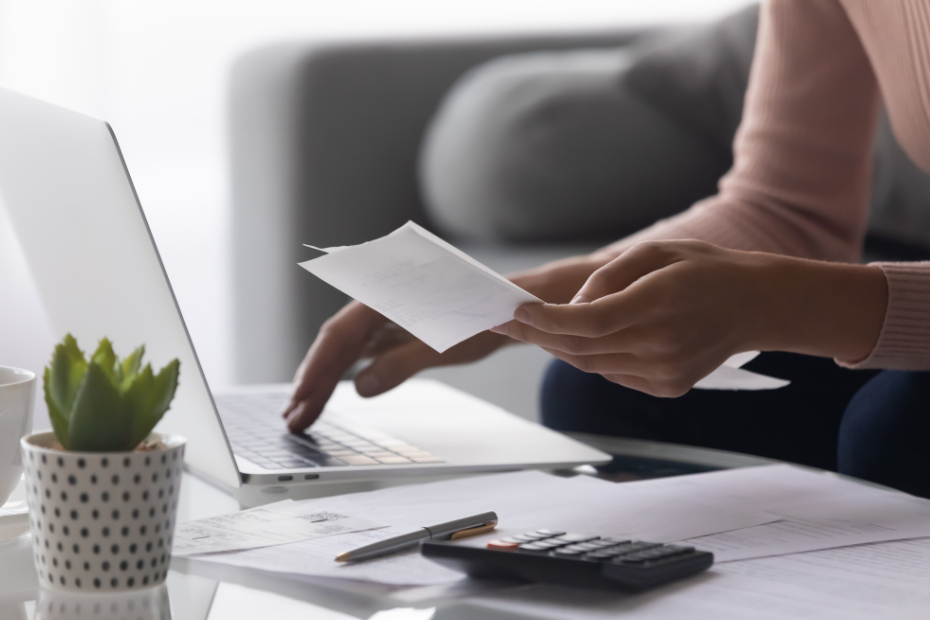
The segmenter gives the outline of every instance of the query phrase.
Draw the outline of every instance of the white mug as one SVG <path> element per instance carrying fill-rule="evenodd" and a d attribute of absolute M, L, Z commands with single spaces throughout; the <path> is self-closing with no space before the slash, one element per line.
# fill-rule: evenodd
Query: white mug
<path fill-rule="evenodd" d="M 4 504 L 17 485 L 23 473 L 23 465 L 21 456 L 20 439 L 31 432 L 36 386 L 36 375 L 30 371 L 10 367 L 0 366 L 0 505 Z"/>

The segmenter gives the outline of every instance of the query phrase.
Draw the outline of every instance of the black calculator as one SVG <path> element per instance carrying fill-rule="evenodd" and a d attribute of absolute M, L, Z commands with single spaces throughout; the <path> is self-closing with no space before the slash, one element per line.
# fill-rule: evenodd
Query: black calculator
<path fill-rule="evenodd" d="M 706 570 L 713 564 L 714 554 L 688 546 L 648 542 L 570 533 L 554 530 L 542 529 L 489 542 L 484 547 L 449 541 L 428 541 L 421 544 L 421 552 L 425 557 L 475 578 L 545 583 L 587 588 L 638 591 L 647 589 Z"/>

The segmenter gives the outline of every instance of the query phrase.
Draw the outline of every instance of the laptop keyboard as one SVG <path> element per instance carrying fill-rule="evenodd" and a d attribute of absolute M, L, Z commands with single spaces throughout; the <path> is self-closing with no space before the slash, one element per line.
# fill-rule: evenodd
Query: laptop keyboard
<path fill-rule="evenodd" d="M 236 454 L 268 470 L 297 469 L 328 467 L 427 464 L 443 463 L 442 459 L 374 428 L 348 423 L 319 420 L 303 434 L 293 434 L 284 429 L 284 421 L 276 414 L 283 406 L 281 394 L 258 394 L 218 395 L 215 400 L 228 438 Z"/>

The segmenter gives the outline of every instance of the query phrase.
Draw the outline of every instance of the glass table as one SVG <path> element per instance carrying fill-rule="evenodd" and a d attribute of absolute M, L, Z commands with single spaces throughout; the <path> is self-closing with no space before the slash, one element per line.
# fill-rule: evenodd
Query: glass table
<path fill-rule="evenodd" d="M 328 620 L 360 618 L 379 620 L 456 620 L 468 618 L 518 618 L 511 614 L 472 606 L 467 599 L 468 585 L 408 589 L 397 593 L 371 584 L 327 584 L 299 582 L 261 571 L 173 559 L 166 584 L 158 588 L 125 595 L 68 595 L 39 588 L 32 562 L 29 535 L 0 544 L 0 620 L 84 620 L 88 618 L 120 620 L 227 620 L 300 617 Z M 627 481 L 769 464 L 775 461 L 740 454 L 683 446 L 575 433 L 576 438 L 614 456 L 612 463 L 596 468 L 587 466 L 551 473 L 559 476 L 590 475 L 619 483 Z M 236 500 L 198 478 L 185 474 L 179 507 L 178 522 L 228 513 L 240 509 Z M 11 501 L 22 499 L 22 488 L 16 490 Z M 332 486 L 332 494 L 354 490 Z M 274 502 L 282 497 L 269 497 Z"/>

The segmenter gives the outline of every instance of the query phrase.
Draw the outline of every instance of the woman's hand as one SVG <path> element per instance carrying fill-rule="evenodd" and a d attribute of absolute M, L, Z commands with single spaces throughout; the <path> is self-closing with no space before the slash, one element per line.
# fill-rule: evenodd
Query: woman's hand
<path fill-rule="evenodd" d="M 319 416 L 339 381 L 356 362 L 362 359 L 373 359 L 372 363 L 357 375 L 355 382 L 358 393 L 366 397 L 376 396 L 395 387 L 418 372 L 431 367 L 466 363 L 478 360 L 513 340 L 488 332 L 481 333 L 439 354 L 375 311 L 357 302 L 352 302 L 325 323 L 297 371 L 290 400 L 283 413 L 291 432 L 299 432 L 310 426 Z M 551 301 L 567 301 L 593 271 L 605 261 L 599 258 L 580 257 L 560 261 L 535 270 L 516 275 L 511 278 L 516 284 L 544 299 Z"/>
<path fill-rule="evenodd" d="M 373 362 L 355 377 L 357 393 L 366 397 L 375 396 L 393 388 L 418 372 L 430 367 L 471 362 L 484 357 L 506 343 L 507 339 L 499 335 L 487 332 L 480 334 L 449 349 L 443 354 L 438 353 L 375 311 L 354 300 L 325 323 L 297 371 L 289 403 L 282 415 L 286 418 L 289 430 L 299 432 L 310 426 L 319 416 L 338 383 L 348 369 L 360 359 L 373 358 Z"/>
<path fill-rule="evenodd" d="M 888 296 L 882 271 L 875 267 L 809 261 L 768 254 L 729 250 L 699 241 L 657 241 L 638 244 L 593 273 L 569 305 L 529 304 L 516 309 L 515 320 L 491 330 L 518 340 L 535 344 L 583 371 L 597 373 L 614 382 L 656 396 L 679 397 L 734 353 L 750 350 L 781 350 L 858 360 L 867 356 L 878 337 Z"/>

